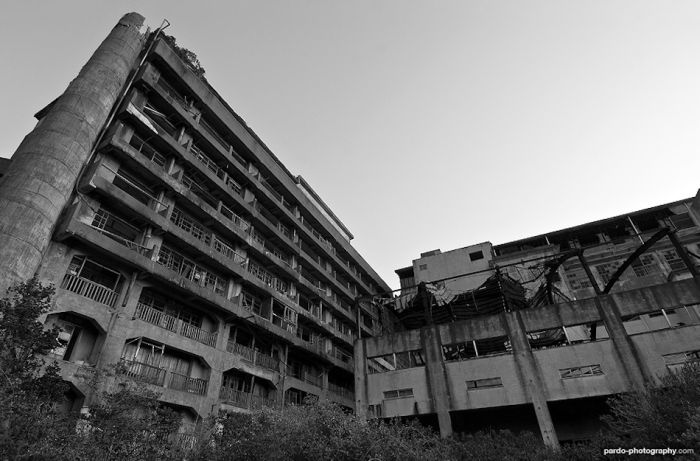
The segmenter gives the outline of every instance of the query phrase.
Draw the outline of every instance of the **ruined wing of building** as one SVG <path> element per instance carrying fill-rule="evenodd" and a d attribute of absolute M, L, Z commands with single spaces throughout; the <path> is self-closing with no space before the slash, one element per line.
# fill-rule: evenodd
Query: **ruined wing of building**
<path fill-rule="evenodd" d="M 424 253 L 409 266 L 397 270 L 403 291 L 386 303 L 400 320 L 395 333 L 359 340 L 355 346 L 357 413 L 372 418 L 415 417 L 438 428 L 445 437 L 455 431 L 473 431 L 491 428 L 540 432 L 546 444 L 556 448 L 559 442 L 592 438 L 600 426 L 599 416 L 605 411 L 605 399 L 612 395 L 638 389 L 690 361 L 700 361 L 700 191 L 697 197 L 495 246 L 487 242 L 446 252 L 436 250 Z"/>
<path fill-rule="evenodd" d="M 354 409 L 353 340 L 380 332 L 378 309 L 367 300 L 389 288 L 351 245 L 352 234 L 301 176 L 294 176 L 203 78 L 162 30 L 146 30 L 140 14 L 125 14 L 62 95 L 37 114 L 38 123 L 16 151 L 0 183 L 0 243 L 5 287 L 36 274 L 57 287 L 54 306 L 44 323 L 59 327 L 61 346 L 52 351 L 64 378 L 72 384 L 70 398 L 75 409 L 89 404 L 94 390 L 87 384 L 96 371 L 121 363 L 120 378 L 143 382 L 159 390 L 163 402 L 180 411 L 186 424 L 218 410 L 243 411 L 258 407 L 301 403 L 308 396 L 317 396 Z"/>

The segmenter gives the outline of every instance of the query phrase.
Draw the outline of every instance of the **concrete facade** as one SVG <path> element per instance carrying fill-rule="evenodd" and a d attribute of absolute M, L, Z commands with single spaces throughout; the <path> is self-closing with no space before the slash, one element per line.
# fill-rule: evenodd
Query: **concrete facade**
<path fill-rule="evenodd" d="M 350 409 L 354 408 L 353 339 L 374 335 L 382 329 L 378 308 L 366 299 L 390 289 L 351 246 L 352 235 L 304 180 L 291 174 L 205 80 L 196 75 L 160 31 L 144 32 L 142 16 L 131 14 L 124 17 L 62 96 L 37 115 L 39 123 L 18 149 L 0 185 L 0 237 L 7 285 L 38 274 L 40 281 L 56 285 L 55 305 L 44 321 L 61 329 L 61 345 L 51 354 L 72 386 L 73 406 L 89 405 L 93 392 L 112 386 L 115 380 L 128 379 L 148 385 L 161 394 L 161 400 L 181 411 L 185 425 L 219 410 L 244 411 L 258 407 L 300 403 L 307 395 L 332 400 Z"/>
<path fill-rule="evenodd" d="M 437 250 L 422 254 L 411 266 L 397 270 L 402 285 L 402 294 L 388 302 L 386 307 L 400 313 L 421 302 L 415 285 L 423 281 L 434 287 L 430 309 L 451 311 L 453 320 L 425 324 L 422 328 L 400 331 L 358 341 L 355 346 L 356 402 L 358 414 L 377 418 L 416 417 L 437 427 L 444 436 L 456 431 L 473 431 L 489 427 L 538 431 L 547 445 L 557 447 L 560 440 L 586 439 L 600 427 L 598 419 L 608 396 L 640 388 L 688 361 L 700 359 L 700 279 L 696 265 L 700 264 L 700 223 L 693 218 L 693 200 L 689 199 L 555 232 L 494 246 L 488 243 L 443 253 Z M 477 298 L 470 298 L 474 283 L 496 275 L 519 283 L 526 305 L 508 305 L 508 298 L 497 292 L 503 306 L 497 311 L 479 315 Z M 615 273 L 642 245 L 660 235 L 667 235 L 640 253 L 614 283 Z M 483 253 L 484 267 L 476 266 L 472 257 L 477 249 Z M 551 277 L 551 299 L 544 297 L 547 277 Z"/>

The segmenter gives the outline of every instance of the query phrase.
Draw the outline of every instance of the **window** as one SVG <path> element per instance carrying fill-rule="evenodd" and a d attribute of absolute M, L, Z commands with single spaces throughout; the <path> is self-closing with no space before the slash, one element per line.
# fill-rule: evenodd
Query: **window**
<path fill-rule="evenodd" d="M 471 261 L 475 261 L 480 260 L 484 258 L 483 252 L 481 251 L 477 251 L 469 254 L 469 257 Z"/>
<path fill-rule="evenodd" d="M 425 360 L 422 350 L 414 350 L 412 351 L 408 351 L 383 355 L 368 358 L 368 371 L 370 374 L 377 373 L 381 373 L 416 367 L 425 366 Z"/>
<path fill-rule="evenodd" d="M 489 388 L 501 387 L 503 386 L 502 381 L 500 377 L 495 377 L 493 378 L 487 378 L 483 379 L 471 380 L 466 381 L 468 391 L 469 390 L 473 390 Z"/>
<path fill-rule="evenodd" d="M 413 388 L 408 388 L 406 389 L 402 389 L 386 391 L 384 393 L 384 399 L 391 399 L 408 398 L 413 397 Z"/>
<path fill-rule="evenodd" d="M 62 322 L 56 325 L 58 327 L 59 331 L 57 339 L 59 345 L 51 351 L 51 354 L 62 360 L 70 360 L 71 354 L 80 332 L 80 328 L 75 325 L 68 323 Z"/>
<path fill-rule="evenodd" d="M 591 365 L 585 366 L 568 368 L 559 370 L 560 372 L 561 379 L 566 379 L 586 377 L 592 376 L 603 375 L 602 369 L 600 364 Z"/>
<path fill-rule="evenodd" d="M 668 369 L 673 371 L 677 370 L 682 367 L 687 363 L 696 362 L 700 361 L 700 350 L 696 350 L 690 351 L 664 355 L 663 357 L 665 362 Z"/>
<path fill-rule="evenodd" d="M 649 275 L 655 274 L 660 272 L 660 269 L 653 255 L 649 254 L 645 254 L 640 256 L 634 261 L 633 261 L 631 265 L 633 269 L 634 273 L 637 277 L 643 277 Z"/>
<path fill-rule="evenodd" d="M 471 358 L 477 357 L 476 351 L 474 345 L 472 341 L 462 343 L 458 343 L 442 346 L 443 354 L 445 361 L 450 361 L 465 360 Z"/>
<path fill-rule="evenodd" d="M 428 266 L 427 264 L 420 264 L 419 266 L 419 270 L 427 270 Z"/>
<path fill-rule="evenodd" d="M 572 290 L 576 290 L 580 289 L 589 288 L 592 286 L 589 279 L 587 275 L 583 269 L 574 270 L 570 269 L 566 269 L 565 275 L 568 282 Z"/>
<path fill-rule="evenodd" d="M 601 278 L 604 284 L 607 284 L 611 279 L 614 274 L 618 269 L 622 265 L 623 261 L 618 260 L 614 261 L 608 263 L 602 264 L 595 266 L 595 267 Z"/>
<path fill-rule="evenodd" d="M 663 251 L 662 254 L 665 260 L 673 272 L 674 271 L 683 271 L 687 269 L 686 265 L 683 261 L 678 255 L 675 249 L 668 249 L 670 250 Z"/>
<path fill-rule="evenodd" d="M 381 417 L 382 413 L 382 408 L 381 404 L 378 404 L 374 405 L 368 405 L 368 418 L 377 418 Z"/>

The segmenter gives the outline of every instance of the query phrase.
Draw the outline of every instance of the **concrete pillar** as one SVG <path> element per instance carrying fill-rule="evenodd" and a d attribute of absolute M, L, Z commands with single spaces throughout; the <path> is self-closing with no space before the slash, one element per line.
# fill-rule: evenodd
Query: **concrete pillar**
<path fill-rule="evenodd" d="M 33 276 L 49 243 L 59 214 L 68 203 L 81 168 L 87 160 L 95 142 L 122 90 L 144 44 L 145 35 L 141 33 L 144 17 L 130 12 L 121 19 L 78 74 L 35 127 L 24 139 L 13 156 L 13 160 L 0 186 L 0 243 L 4 256 L 0 261 L 0 292 L 4 293 L 7 287 L 18 281 L 23 281 Z"/>
<path fill-rule="evenodd" d="M 353 360 L 354 364 L 355 392 L 355 412 L 357 416 L 363 419 L 367 417 L 368 396 L 367 389 L 367 376 L 365 342 L 365 340 L 360 339 L 354 342 L 354 351 Z"/>
<path fill-rule="evenodd" d="M 603 321 L 614 347 L 616 358 L 624 371 L 630 386 L 636 390 L 643 390 L 645 385 L 645 381 L 653 382 L 653 378 L 644 365 L 642 361 L 639 357 L 631 340 L 627 334 L 618 308 L 613 296 L 609 295 L 598 295 L 594 300 L 600 316 Z"/>
<path fill-rule="evenodd" d="M 504 322 L 513 351 L 515 362 L 521 378 L 521 384 L 526 390 L 533 405 L 543 441 L 548 447 L 559 450 L 559 443 L 548 407 L 544 384 L 530 347 L 522 320 L 518 311 L 503 313 Z"/>
<path fill-rule="evenodd" d="M 449 437 L 453 433 L 450 414 L 449 412 L 451 405 L 451 395 L 447 380 L 445 365 L 443 360 L 442 349 L 438 326 L 430 325 L 420 329 L 421 342 L 424 349 L 429 391 L 433 404 L 433 409 L 437 414 L 441 438 Z"/>

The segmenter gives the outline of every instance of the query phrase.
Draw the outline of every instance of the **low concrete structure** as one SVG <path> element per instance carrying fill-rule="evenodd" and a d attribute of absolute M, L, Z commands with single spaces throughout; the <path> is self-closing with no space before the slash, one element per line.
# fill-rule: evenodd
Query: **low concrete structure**
<path fill-rule="evenodd" d="M 402 320 L 415 326 L 425 312 L 423 327 L 360 340 L 355 345 L 356 403 L 358 413 L 375 418 L 416 417 L 437 427 L 445 437 L 455 431 L 473 431 L 488 427 L 539 430 L 546 444 L 556 447 L 560 441 L 588 438 L 600 427 L 598 419 L 608 396 L 641 388 L 685 362 L 700 359 L 700 279 L 698 275 L 700 228 L 692 218 L 690 199 L 502 245 L 482 244 L 444 253 L 437 250 L 422 254 L 410 267 L 396 270 L 402 280 L 402 294 L 387 304 Z"/>

